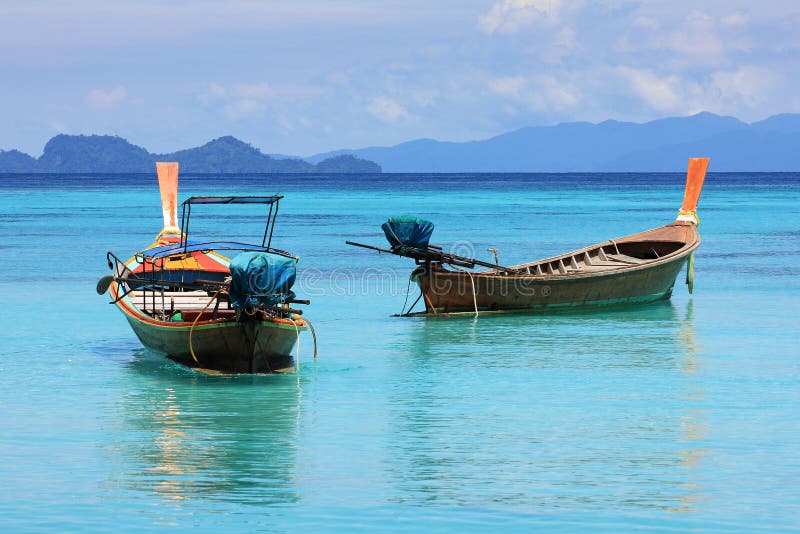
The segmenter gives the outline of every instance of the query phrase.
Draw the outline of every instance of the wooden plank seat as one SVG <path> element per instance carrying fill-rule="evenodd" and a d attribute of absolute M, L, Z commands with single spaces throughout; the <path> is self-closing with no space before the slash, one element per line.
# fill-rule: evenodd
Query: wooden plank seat
<path fill-rule="evenodd" d="M 613 261 L 616 262 L 632 265 L 635 265 L 647 262 L 648 260 L 637 258 L 623 254 L 608 254 L 607 252 L 606 256 Z"/>
<path fill-rule="evenodd" d="M 599 272 L 612 270 L 617 269 L 624 267 L 624 265 L 620 263 L 601 263 L 588 266 L 583 266 L 572 272 Z"/>

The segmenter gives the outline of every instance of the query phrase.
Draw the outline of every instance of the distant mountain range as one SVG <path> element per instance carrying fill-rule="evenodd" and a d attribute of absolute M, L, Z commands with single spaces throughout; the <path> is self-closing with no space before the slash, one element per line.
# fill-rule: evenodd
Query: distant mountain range
<path fill-rule="evenodd" d="M 641 124 L 609 120 L 598 124 L 584 122 L 564 123 L 553 126 L 527 127 L 484 140 L 467 142 L 445 142 L 428 139 L 415 140 L 389 147 L 373 147 L 324 153 L 306 158 L 312 163 L 332 156 L 347 154 L 375 161 L 387 172 L 634 172 L 685 170 L 687 158 L 695 156 L 711 157 L 710 171 L 800 171 L 800 114 L 783 114 L 749 124 L 734 118 L 704 112 L 693 116 L 661 119 Z"/>
<path fill-rule="evenodd" d="M 688 117 L 667 118 L 644 123 L 621 122 L 610 120 L 597 124 L 582 122 L 523 128 L 484 140 L 465 142 L 452 142 L 418 139 L 393 146 L 340 150 L 315 155 L 305 159 L 275 154 L 269 155 L 233 137 L 222 137 L 199 147 L 168 154 L 153 154 L 118 137 L 57 135 L 48 142 L 41 157 L 37 159 L 16 150 L 0 151 L 0 172 L 152 172 L 154 161 L 179 161 L 182 172 L 209 173 L 264 173 L 275 172 L 302 173 L 451 172 L 660 172 L 685 170 L 687 157 L 710 156 L 712 171 L 800 171 L 800 114 L 782 114 L 749 124 L 734 118 L 704 112 Z"/>
<path fill-rule="evenodd" d="M 183 150 L 168 154 L 154 154 L 119 137 L 94 135 L 86 136 L 74 136 L 61 134 L 54 137 L 46 144 L 43 155 L 36 159 L 17 150 L 0 151 L 0 172 L 65 173 L 95 172 L 102 173 L 141 173 L 154 172 L 154 161 L 178 161 L 182 173 L 381 173 L 381 168 L 376 163 L 350 155 L 343 154 L 319 159 L 313 163 L 297 158 L 275 158 L 265 154 L 254 147 L 231 136 L 218 138 L 200 147 Z"/>

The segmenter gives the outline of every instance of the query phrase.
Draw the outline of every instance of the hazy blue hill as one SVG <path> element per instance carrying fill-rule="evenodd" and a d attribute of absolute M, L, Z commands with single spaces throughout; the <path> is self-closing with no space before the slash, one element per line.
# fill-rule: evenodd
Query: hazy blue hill
<path fill-rule="evenodd" d="M 800 132 L 800 114 L 779 114 L 752 124 L 753 128 L 759 131 L 766 132 L 770 132 L 793 133 Z"/>
<path fill-rule="evenodd" d="M 0 172 L 36 172 L 37 166 L 37 160 L 30 156 L 17 150 L 12 150 L 6 151 L 0 150 Z"/>
<path fill-rule="evenodd" d="M 704 155 L 713 148 L 712 170 L 746 170 L 735 165 L 746 165 L 746 169 L 773 170 L 800 170 L 792 154 L 799 147 L 791 133 L 800 131 L 800 115 L 780 115 L 752 124 L 747 124 L 735 118 L 704 112 L 692 116 L 661 119 L 641 124 L 608 120 L 597 124 L 582 122 L 564 123 L 553 126 L 527 127 L 484 140 L 459 143 L 420 139 L 389 147 L 371 147 L 354 150 L 344 150 L 313 156 L 308 160 L 316 161 L 334 154 L 351 154 L 377 162 L 387 172 L 500 172 L 678 171 L 684 170 L 687 157 Z M 759 168 L 766 153 L 777 155 L 770 169 Z"/>
<path fill-rule="evenodd" d="M 792 133 L 785 133 L 778 131 L 762 131 L 749 129 L 723 133 L 691 143 L 681 143 L 630 153 L 615 161 L 609 162 L 603 170 L 615 170 L 624 169 L 631 172 L 656 171 L 675 171 L 677 166 L 676 162 L 684 162 L 688 156 L 707 156 L 711 158 L 710 169 L 714 171 L 729 172 L 761 172 L 797 171 L 800 167 L 800 131 Z"/>
<path fill-rule="evenodd" d="M 348 155 L 339 155 L 322 160 L 316 166 L 316 172 L 325 173 L 377 173 L 381 172 L 381 167 L 374 162 Z"/>
<path fill-rule="evenodd" d="M 144 149 L 116 136 L 84 135 L 73 136 L 61 134 L 52 138 L 45 146 L 43 155 L 39 158 L 37 164 L 38 170 L 45 172 L 61 172 L 65 173 L 76 172 L 146 172 L 152 169 L 153 161 L 152 156 Z"/>
<path fill-rule="evenodd" d="M 95 135 L 69 135 L 61 134 L 52 138 L 45 146 L 43 155 L 37 160 L 17 150 L 0 151 L 0 172 L 87 173 L 152 173 L 155 161 L 179 161 L 182 173 L 297 173 L 322 172 L 355 173 L 378 173 L 382 170 L 377 164 L 350 156 L 334 158 L 330 161 L 321 160 L 318 166 L 298 158 L 287 157 L 275 158 L 265 154 L 256 148 L 231 136 L 218 138 L 200 147 L 183 150 L 168 154 L 154 154 L 119 137 Z"/>
<path fill-rule="evenodd" d="M 226 136 L 214 140 L 200 147 L 180 151 L 156 156 L 159 161 L 178 161 L 182 172 L 209 173 L 231 173 L 310 172 L 314 171 L 314 165 L 299 159 L 276 159 L 264 154 L 256 148 L 231 136 Z"/>
<path fill-rule="evenodd" d="M 780 114 L 749 125 L 735 118 L 704 112 L 692 116 L 668 118 L 642 123 L 609 120 L 600 123 L 576 122 L 523 128 L 483 140 L 464 142 L 448 142 L 429 139 L 419 139 L 387 147 L 376 146 L 318 154 L 304 159 L 266 154 L 256 148 L 231 136 L 220 137 L 202 146 L 167 154 L 153 154 L 118 137 L 58 135 L 48 142 L 42 156 L 37 160 L 16 150 L 0 151 L 0 172 L 152 172 L 154 161 L 179 161 L 182 172 L 199 173 L 371 173 L 384 171 L 395 172 L 607 172 L 683 171 L 688 157 L 708 155 L 712 158 L 712 171 L 799 171 L 800 165 L 800 114 Z"/>

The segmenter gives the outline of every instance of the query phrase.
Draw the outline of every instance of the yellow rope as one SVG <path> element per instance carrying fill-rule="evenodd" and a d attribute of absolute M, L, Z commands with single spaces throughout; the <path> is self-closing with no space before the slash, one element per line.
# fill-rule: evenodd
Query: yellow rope
<path fill-rule="evenodd" d="M 292 319 L 293 318 L 287 316 L 287 319 L 295 326 L 297 338 L 297 342 L 296 357 L 295 356 L 296 363 L 295 368 L 297 373 L 299 374 L 299 367 L 300 361 L 299 357 L 300 351 L 300 345 L 299 328 L 297 322 Z M 314 344 L 313 355 L 314 360 L 317 360 L 318 356 L 317 339 L 316 335 L 315 330 L 312 324 L 308 319 L 304 317 L 303 322 L 308 326 L 311 333 Z"/>
<path fill-rule="evenodd" d="M 158 241 L 166 235 L 170 235 L 179 237 L 183 237 L 183 233 L 182 233 L 180 228 L 174 227 L 166 227 L 160 231 L 157 235 L 154 241 Z"/>
<path fill-rule="evenodd" d="M 287 320 L 291 321 L 296 330 L 296 340 L 297 346 L 295 360 L 295 372 L 299 375 L 299 369 L 300 361 L 299 357 L 300 351 L 300 345 L 299 328 L 296 322 L 289 316 L 287 316 Z"/>
<path fill-rule="evenodd" d="M 208 307 L 217 297 L 224 289 L 220 289 L 213 295 L 209 301 L 205 306 L 200 312 L 193 322 L 189 334 L 189 343 L 190 353 L 194 361 L 199 364 L 199 362 L 193 350 L 193 345 L 192 341 L 193 337 L 193 332 L 203 313 Z"/>

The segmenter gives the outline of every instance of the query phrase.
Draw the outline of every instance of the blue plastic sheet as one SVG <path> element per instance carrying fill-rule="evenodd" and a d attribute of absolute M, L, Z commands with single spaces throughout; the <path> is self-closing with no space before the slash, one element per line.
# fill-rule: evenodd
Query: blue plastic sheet
<path fill-rule="evenodd" d="M 231 260 L 230 267 L 231 277 L 230 294 L 231 304 L 238 309 L 248 305 L 259 306 L 267 306 L 291 300 L 296 296 L 291 290 L 296 278 L 296 260 L 275 254 L 260 252 L 243 252 Z"/>

